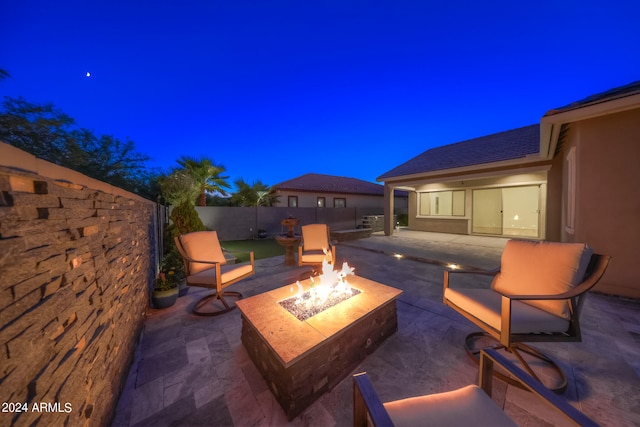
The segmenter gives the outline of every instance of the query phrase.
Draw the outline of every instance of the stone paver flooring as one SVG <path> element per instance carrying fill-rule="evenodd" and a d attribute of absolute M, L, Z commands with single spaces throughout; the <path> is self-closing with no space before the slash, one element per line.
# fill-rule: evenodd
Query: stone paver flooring
<path fill-rule="evenodd" d="M 142 336 L 114 417 L 113 426 L 349 426 L 352 421 L 352 383 L 349 377 L 319 399 L 294 420 L 289 422 L 241 344 L 241 319 L 238 310 L 213 318 L 193 317 L 189 307 L 208 290 L 193 288 L 174 306 L 164 310 L 149 310 Z M 463 348 L 464 337 L 477 328 L 442 304 L 442 264 L 450 262 L 484 268 L 496 267 L 506 239 L 402 231 L 389 238 L 376 233 L 372 237 L 339 245 L 337 249 L 338 262 L 347 260 L 359 275 L 404 290 L 397 304 L 399 323 L 398 331 L 362 362 L 354 372 L 367 371 L 383 401 L 454 389 L 477 381 L 477 367 L 467 356 Z M 640 426 L 640 301 L 595 294 L 587 299 L 582 318 L 583 342 L 535 345 L 560 363 L 569 376 L 569 386 L 564 395 L 570 402 L 603 426 Z M 561 418 L 520 389 L 497 382 L 494 400 L 521 425 L 549 426 L 562 425 Z M 284 267 L 283 256 L 257 261 L 257 275 L 234 286 L 247 297 L 294 282 L 306 268 Z"/>

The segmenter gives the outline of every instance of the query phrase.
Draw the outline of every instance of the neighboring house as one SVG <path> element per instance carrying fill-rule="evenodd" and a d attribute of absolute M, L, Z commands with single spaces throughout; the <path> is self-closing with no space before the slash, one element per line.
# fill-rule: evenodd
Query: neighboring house
<path fill-rule="evenodd" d="M 378 184 L 354 178 L 343 177 L 321 174 L 309 173 L 274 185 L 276 195 L 279 202 L 273 206 L 286 207 L 342 208 L 368 208 L 373 213 L 382 214 L 384 207 L 384 187 Z M 406 213 L 407 203 L 407 193 L 402 191 L 395 195 L 396 212 Z"/>
<path fill-rule="evenodd" d="M 429 150 L 377 178 L 385 183 L 385 210 L 393 207 L 392 195 L 395 189 L 409 190 L 409 229 L 498 236 L 518 236 L 568 242 L 586 242 L 598 252 L 614 256 L 611 265 L 597 289 L 602 292 L 640 298 L 640 284 L 637 265 L 640 228 L 640 80 L 547 112 L 538 124 Z M 385 224 L 385 234 L 392 234 L 390 224 Z"/>

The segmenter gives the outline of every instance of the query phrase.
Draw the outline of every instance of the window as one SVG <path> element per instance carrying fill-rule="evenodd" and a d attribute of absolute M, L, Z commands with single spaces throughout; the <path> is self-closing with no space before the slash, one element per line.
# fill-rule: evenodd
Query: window
<path fill-rule="evenodd" d="M 326 200 L 325 197 L 318 197 L 317 200 L 317 207 L 320 208 L 324 208 L 326 204 Z"/>
<path fill-rule="evenodd" d="M 419 208 L 418 212 L 419 216 L 465 216 L 465 190 L 456 190 L 454 191 L 424 192 L 419 194 Z"/>
<path fill-rule="evenodd" d="M 288 196 L 288 207 L 298 207 L 298 197 L 296 196 Z"/>
<path fill-rule="evenodd" d="M 567 192 L 565 226 L 565 230 L 569 233 L 573 234 L 575 225 L 576 185 L 576 158 L 575 147 L 572 147 L 569 151 L 566 159 L 567 163 Z"/>
<path fill-rule="evenodd" d="M 345 208 L 346 206 L 346 199 L 344 198 L 334 198 L 333 202 L 334 208 Z"/>

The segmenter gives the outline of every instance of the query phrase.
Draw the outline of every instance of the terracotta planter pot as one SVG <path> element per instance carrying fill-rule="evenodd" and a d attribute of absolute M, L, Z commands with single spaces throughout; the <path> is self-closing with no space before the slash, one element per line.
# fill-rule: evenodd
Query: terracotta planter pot
<path fill-rule="evenodd" d="M 169 307 L 175 304 L 178 298 L 180 288 L 176 287 L 165 291 L 158 291 L 154 290 L 152 294 L 152 302 L 154 308 L 161 309 Z"/>

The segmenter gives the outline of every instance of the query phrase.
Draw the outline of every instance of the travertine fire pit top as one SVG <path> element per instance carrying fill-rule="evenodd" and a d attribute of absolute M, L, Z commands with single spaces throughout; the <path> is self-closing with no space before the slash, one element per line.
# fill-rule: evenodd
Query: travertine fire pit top
<path fill-rule="evenodd" d="M 360 293 L 304 321 L 299 320 L 285 309 L 278 302 L 296 295 L 299 290 L 295 283 L 251 297 L 237 301 L 237 305 L 244 318 L 264 337 L 265 341 L 278 356 L 285 367 L 294 363 L 323 341 L 345 329 L 356 320 L 365 317 L 374 309 L 398 297 L 403 291 L 352 274 L 348 279 L 351 286 L 358 289 Z M 306 292 L 311 285 L 310 279 L 300 282 Z"/>

